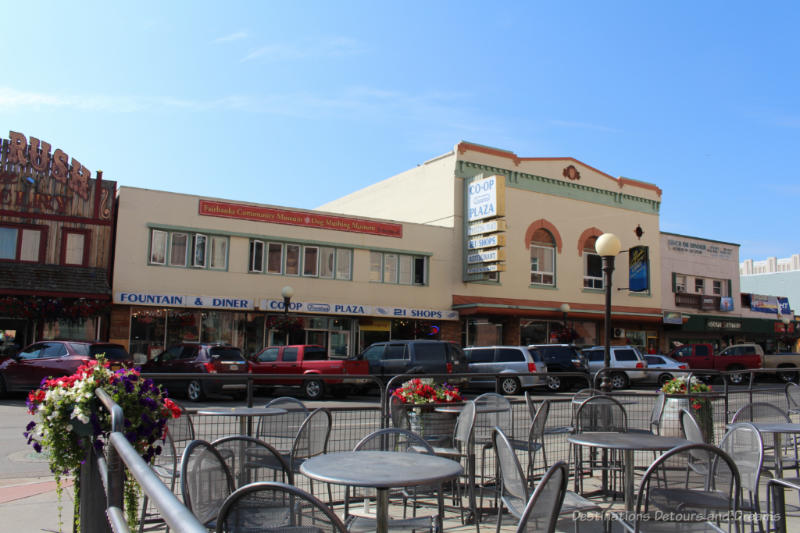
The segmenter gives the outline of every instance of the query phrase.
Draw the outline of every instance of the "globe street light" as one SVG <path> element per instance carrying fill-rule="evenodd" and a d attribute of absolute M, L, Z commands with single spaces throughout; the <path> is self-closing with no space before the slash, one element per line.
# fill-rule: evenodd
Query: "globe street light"
<path fill-rule="evenodd" d="M 621 249 L 621 244 L 619 238 L 615 235 L 611 233 L 603 233 L 596 241 L 595 248 L 597 253 L 602 259 L 602 269 L 604 273 L 605 303 L 605 313 L 604 320 L 605 324 L 604 347 L 604 363 L 601 389 L 606 392 L 610 392 L 611 386 L 609 379 L 610 359 L 611 315 L 611 300 L 612 274 L 614 270 L 614 261 Z"/>
<path fill-rule="evenodd" d="M 288 318 L 290 303 L 291 299 L 294 295 L 294 291 L 293 287 L 287 285 L 282 289 L 281 294 L 283 298 L 284 304 L 284 315 Z"/>

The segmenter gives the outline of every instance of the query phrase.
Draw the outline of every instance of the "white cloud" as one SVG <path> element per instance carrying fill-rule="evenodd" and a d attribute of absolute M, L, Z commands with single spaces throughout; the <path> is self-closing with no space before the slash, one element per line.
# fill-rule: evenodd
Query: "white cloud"
<path fill-rule="evenodd" d="M 219 37 L 213 40 L 213 42 L 218 44 L 241 40 L 245 39 L 249 36 L 247 32 L 243 30 L 241 30 L 225 36 Z"/>

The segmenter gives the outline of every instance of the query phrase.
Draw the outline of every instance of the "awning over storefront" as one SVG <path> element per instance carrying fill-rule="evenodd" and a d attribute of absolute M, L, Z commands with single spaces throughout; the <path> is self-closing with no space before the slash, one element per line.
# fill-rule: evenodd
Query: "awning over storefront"
<path fill-rule="evenodd" d="M 560 308 L 562 302 L 544 301 L 453 295 L 453 309 L 459 312 L 460 316 L 479 315 L 511 315 L 523 317 L 562 317 L 562 312 Z M 612 317 L 614 321 L 632 321 L 650 323 L 662 323 L 662 313 L 661 309 L 623 306 L 612 306 Z M 603 320 L 605 309 L 603 305 L 587 304 L 568 302 L 570 306 L 569 319 Z"/>

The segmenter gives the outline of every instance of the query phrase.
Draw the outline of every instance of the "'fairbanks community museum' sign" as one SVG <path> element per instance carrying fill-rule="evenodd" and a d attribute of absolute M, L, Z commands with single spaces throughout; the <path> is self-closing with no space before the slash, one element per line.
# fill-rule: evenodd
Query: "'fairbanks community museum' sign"
<path fill-rule="evenodd" d="M 199 204 L 199 215 L 272 223 L 358 233 L 362 233 L 399 238 L 402 238 L 402 224 L 373 221 L 373 220 L 337 216 L 275 208 L 200 199 Z"/>

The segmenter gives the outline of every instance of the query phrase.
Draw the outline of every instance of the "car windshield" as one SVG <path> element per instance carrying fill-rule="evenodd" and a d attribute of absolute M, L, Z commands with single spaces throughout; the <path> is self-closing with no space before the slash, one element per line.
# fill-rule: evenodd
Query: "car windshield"
<path fill-rule="evenodd" d="M 221 361 L 244 362 L 244 359 L 239 349 L 234 347 L 213 347 L 208 350 L 212 358 L 216 358 Z"/>
<path fill-rule="evenodd" d="M 105 345 L 91 345 L 89 348 L 89 353 L 94 357 L 101 354 L 104 354 L 106 360 L 113 361 L 121 361 L 130 359 L 129 354 L 122 345 L 103 344 Z"/>

